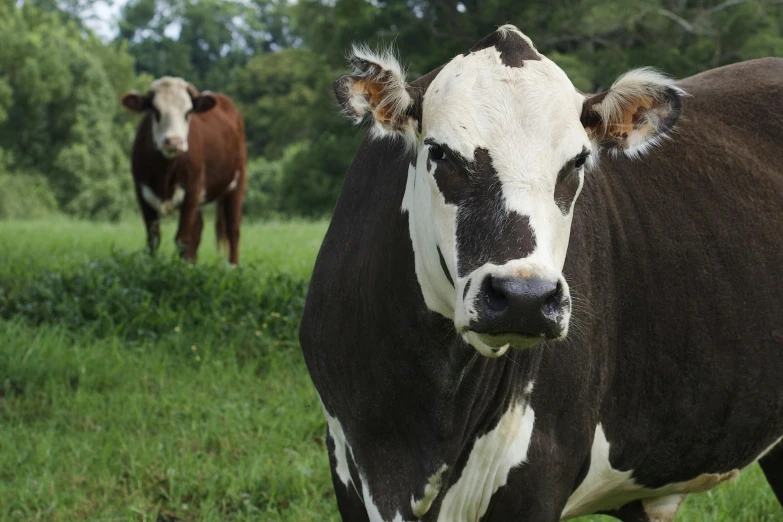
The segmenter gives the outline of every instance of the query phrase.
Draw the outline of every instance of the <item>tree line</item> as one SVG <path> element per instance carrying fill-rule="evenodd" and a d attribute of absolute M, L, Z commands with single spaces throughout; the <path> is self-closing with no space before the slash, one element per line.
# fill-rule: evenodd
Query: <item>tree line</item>
<path fill-rule="evenodd" d="M 783 56 L 783 1 L 771 0 L 296 0 L 130 0 L 123 6 L 114 39 L 105 42 L 90 31 L 86 23 L 94 0 L 0 0 L 0 217 L 27 217 L 56 212 L 89 219 L 114 220 L 136 212 L 128 156 L 137 120 L 122 110 L 118 98 L 129 89 L 145 90 L 153 78 L 165 75 L 182 76 L 200 89 L 225 92 L 234 98 L 246 118 L 249 160 L 249 188 L 244 212 L 251 217 L 288 216 L 320 217 L 331 213 L 344 174 L 363 133 L 340 118 L 331 89 L 332 82 L 347 70 L 344 56 L 353 41 L 395 46 L 414 79 L 447 61 L 505 22 L 516 24 L 533 39 L 538 49 L 561 66 L 581 91 L 597 91 L 629 68 L 650 64 L 680 78 L 710 68 L 760 56 Z"/>

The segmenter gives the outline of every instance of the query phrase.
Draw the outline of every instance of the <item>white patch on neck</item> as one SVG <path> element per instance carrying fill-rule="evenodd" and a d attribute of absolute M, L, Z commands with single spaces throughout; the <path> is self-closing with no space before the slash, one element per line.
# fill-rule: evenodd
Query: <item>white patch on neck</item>
<path fill-rule="evenodd" d="M 351 482 L 351 477 L 348 465 L 347 454 L 347 444 L 344 432 L 340 423 L 337 419 L 329 415 L 324 406 L 323 409 L 329 432 L 334 444 L 334 449 L 336 465 L 336 473 L 343 484 L 348 487 Z"/>
<path fill-rule="evenodd" d="M 425 488 L 423 497 L 416 501 L 413 496 L 411 499 L 411 505 L 412 511 L 416 517 L 422 517 L 429 511 L 434 500 L 440 491 L 442 474 L 449 468 L 445 463 L 437 472 L 431 476 Z"/>
<path fill-rule="evenodd" d="M 530 444 L 535 417 L 533 409 L 529 406 L 525 407 L 522 403 L 516 403 L 504 414 L 496 427 L 476 440 L 469 456 L 468 461 L 458 481 L 450 487 L 444 498 L 437 522 L 477 522 L 487 511 L 491 497 L 499 488 L 506 484 L 508 476 L 511 470 L 525 461 Z"/>
<path fill-rule="evenodd" d="M 177 184 L 171 199 L 163 201 L 157 196 L 151 188 L 144 184 L 141 184 L 141 194 L 143 199 L 160 215 L 165 216 L 171 213 L 181 205 L 184 199 L 186 193 L 184 188 Z"/>
<path fill-rule="evenodd" d="M 659 517 L 652 521 L 670 522 L 669 513 L 673 517 L 679 505 L 674 506 L 679 496 L 708 490 L 725 481 L 739 477 L 739 468 L 724 473 L 702 474 L 688 481 L 668 484 L 659 488 L 649 489 L 636 483 L 632 476 L 634 470 L 622 471 L 613 469 L 609 462 L 610 446 L 600 423 L 596 428 L 594 441 L 592 446 L 590 467 L 584 480 L 569 498 L 560 518 L 565 519 L 617 509 L 634 500 L 642 500 L 645 510 L 649 509 Z"/>

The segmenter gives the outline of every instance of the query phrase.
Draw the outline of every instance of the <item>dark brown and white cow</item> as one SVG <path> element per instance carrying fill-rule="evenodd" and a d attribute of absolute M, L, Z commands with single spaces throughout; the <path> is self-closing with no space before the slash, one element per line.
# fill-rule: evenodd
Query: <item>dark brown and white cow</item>
<path fill-rule="evenodd" d="M 408 85 L 395 58 L 355 48 L 352 59 L 355 72 L 335 82 L 338 100 L 357 121 L 369 115 L 374 125 L 351 165 L 312 276 L 300 332 L 303 353 L 326 414 L 332 474 L 340 512 L 345 521 L 550 522 L 599 511 L 628 522 L 670 522 L 686 495 L 712 488 L 758 460 L 779 498 L 783 495 L 783 451 L 777 449 L 783 430 L 783 60 L 763 59 L 724 67 L 676 82 L 646 68 L 628 73 L 602 94 L 585 95 L 515 27 L 505 26 L 447 64 Z"/>
<path fill-rule="evenodd" d="M 146 94 L 131 92 L 123 96 L 122 103 L 127 109 L 144 115 L 139 125 L 132 151 L 131 159 L 137 197 L 147 229 L 148 248 L 154 255 L 160 243 L 159 219 L 179 208 L 180 214 L 176 243 L 182 257 L 189 260 L 195 260 L 203 228 L 202 205 L 216 201 L 216 232 L 219 244 L 228 242 L 228 257 L 231 264 L 237 265 L 242 203 L 246 186 L 246 148 L 243 118 L 229 97 L 220 93 L 200 92 L 182 78 L 163 77 L 152 82 Z"/>

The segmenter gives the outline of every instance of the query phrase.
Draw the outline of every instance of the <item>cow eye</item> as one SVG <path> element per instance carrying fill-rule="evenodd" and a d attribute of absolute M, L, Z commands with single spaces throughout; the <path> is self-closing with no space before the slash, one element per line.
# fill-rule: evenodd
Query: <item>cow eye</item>
<path fill-rule="evenodd" d="M 191 115 L 193 111 L 192 110 L 188 110 L 185 114 L 185 119 L 187 120 Z"/>
<path fill-rule="evenodd" d="M 434 161 L 438 162 L 445 161 L 445 153 L 442 147 L 435 145 L 430 145 L 429 152 L 430 158 Z"/>
<path fill-rule="evenodd" d="M 574 167 L 577 170 L 581 169 L 585 164 L 589 155 L 586 154 L 579 157 L 575 160 Z"/>

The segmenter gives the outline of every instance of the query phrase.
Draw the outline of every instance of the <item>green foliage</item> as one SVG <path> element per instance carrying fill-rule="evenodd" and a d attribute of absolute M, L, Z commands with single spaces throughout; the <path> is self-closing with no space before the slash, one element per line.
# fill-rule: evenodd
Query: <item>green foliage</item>
<path fill-rule="evenodd" d="M 515 23 L 533 39 L 539 50 L 561 66 L 579 90 L 593 92 L 607 88 L 619 75 L 634 67 L 653 65 L 674 76 L 685 77 L 713 67 L 762 56 L 783 56 L 783 4 L 778 0 L 582 0 L 526 0 L 459 0 L 440 2 L 425 0 L 298 0 L 131 0 L 122 7 L 117 39 L 107 44 L 92 36 L 83 23 L 96 0 L 0 0 L 0 149 L 5 150 L 5 174 L 46 180 L 56 199 L 58 210 L 82 217 L 111 220 L 136 211 L 126 157 L 134 134 L 134 122 L 120 110 L 117 98 L 129 88 L 146 89 L 153 78 L 165 75 L 181 76 L 203 90 L 224 91 L 235 99 L 245 115 L 251 170 L 257 173 L 245 206 L 246 215 L 261 217 L 281 215 L 324 216 L 332 211 L 342 179 L 362 134 L 339 116 L 331 83 L 348 69 L 344 54 L 356 41 L 396 48 L 414 79 L 465 51 L 501 23 Z"/>
<path fill-rule="evenodd" d="M 16 222 L 0 221 L 0 245 L 8 248 L 0 265 L 0 307 L 15 306 L 0 322 L 0 519 L 11 521 L 140 520 L 226 522 L 335 522 L 339 520 L 328 464 L 323 413 L 296 340 L 296 323 L 285 319 L 301 307 L 301 296 L 325 230 L 325 223 L 247 224 L 242 237 L 251 246 L 239 271 L 216 264 L 211 250 L 208 263 L 191 268 L 182 262 L 127 253 L 142 246 L 141 226 L 60 220 Z M 688 498 L 677 519 L 692 522 L 770 522 L 782 519 L 783 513 L 757 465 L 743 472 L 740 480 Z M 117 324 L 122 317 L 140 329 L 154 330 L 153 336 Z M 594 516 L 574 519 L 578 522 L 611 522 L 610 517 Z M 57 305 L 61 291 L 70 309 Z M 41 313 L 49 305 L 53 315 Z"/>
<path fill-rule="evenodd" d="M 255 269 L 243 266 L 234 270 L 209 264 L 186 265 L 177 259 L 151 259 L 146 253 L 126 254 L 115 252 L 112 256 L 87 263 L 66 275 L 57 270 L 43 272 L 33 281 L 26 281 L 20 287 L 13 278 L 0 283 L 0 317 L 24 319 L 30 325 L 57 324 L 76 332 L 89 328 L 97 334 L 132 340 L 154 340 L 173 331 L 187 331 L 207 322 L 226 337 L 236 337 L 239 332 L 251 333 L 263 330 L 270 335 L 288 338 L 295 337 L 295 331 L 304 301 L 306 282 L 284 274 L 273 274 L 251 280 L 246 274 Z"/>
<path fill-rule="evenodd" d="M 23 178 L 32 175 L 31 186 L 40 185 L 38 178 L 45 178 L 53 192 L 60 210 L 76 216 L 106 219 L 117 219 L 132 202 L 132 195 L 125 142 L 129 139 L 130 129 L 119 117 L 118 92 L 134 85 L 133 60 L 120 48 L 109 48 L 92 36 L 84 36 L 81 28 L 73 21 L 64 21 L 55 13 L 24 4 L 22 8 L 0 9 L 0 34 L 3 40 L 0 50 L 0 148 L 13 152 L 4 167 L 11 176 Z"/>

